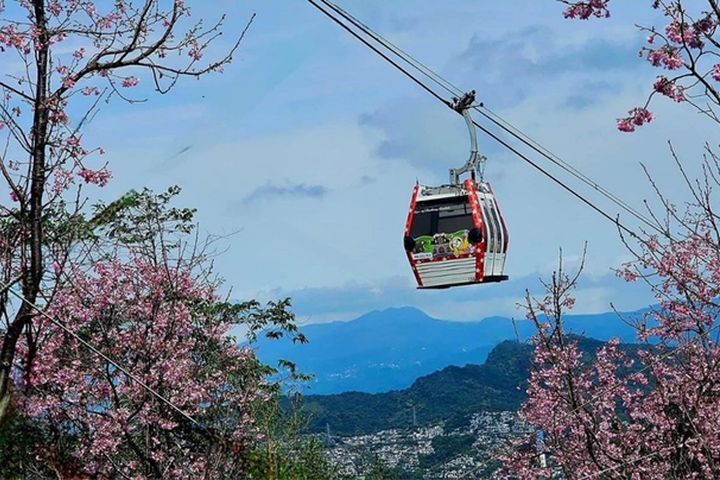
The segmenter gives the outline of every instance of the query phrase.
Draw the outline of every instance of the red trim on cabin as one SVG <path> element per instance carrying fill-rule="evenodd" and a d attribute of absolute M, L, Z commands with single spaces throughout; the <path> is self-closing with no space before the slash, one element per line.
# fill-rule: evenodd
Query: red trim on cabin
<path fill-rule="evenodd" d="M 476 245 L 475 255 L 476 261 L 475 270 L 475 281 L 482 282 L 484 277 L 484 263 L 486 247 L 486 243 L 482 210 L 477 194 L 476 185 L 474 181 L 470 179 L 466 179 L 464 184 L 468 197 L 471 208 L 474 224 L 483 234 L 482 241 Z"/>
<path fill-rule="evenodd" d="M 406 223 L 404 236 L 406 237 L 410 236 L 410 234 L 413 222 L 414 216 L 419 190 L 419 183 L 416 184 L 413 190 L 410 207 L 407 218 Z M 415 277 L 419 287 L 423 286 L 422 280 L 416 267 L 416 260 L 414 260 L 412 256 L 412 252 L 406 250 L 406 254 L 412 268 Z"/>

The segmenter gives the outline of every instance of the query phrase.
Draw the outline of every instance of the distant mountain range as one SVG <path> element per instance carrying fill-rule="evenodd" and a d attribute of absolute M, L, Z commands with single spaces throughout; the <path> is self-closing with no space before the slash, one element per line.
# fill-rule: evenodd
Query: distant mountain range
<path fill-rule="evenodd" d="M 473 413 L 484 411 L 516 411 L 525 399 L 532 354 L 531 344 L 505 341 L 494 347 L 483 365 L 451 366 L 418 379 L 407 389 L 376 394 L 353 392 L 331 395 L 314 395 L 304 397 L 303 405 L 311 420 L 310 431 L 321 432 L 328 428 L 333 434 L 346 435 L 368 434 L 387 429 L 429 425 L 443 421 L 449 429 L 465 424 Z M 584 337 L 572 336 L 578 343 L 580 350 L 592 357 L 604 342 Z M 621 344 L 620 349 L 628 353 L 631 358 L 636 358 L 637 344 Z"/>
<path fill-rule="evenodd" d="M 482 364 L 492 349 L 502 341 L 519 338 L 523 342 L 533 334 L 534 327 L 528 320 L 517 320 L 515 328 L 510 318 L 491 317 L 475 322 L 462 322 L 434 319 L 418 309 L 406 307 L 371 312 L 351 321 L 307 325 L 301 329 L 310 341 L 306 345 L 293 344 L 286 339 L 276 340 L 260 339 L 256 347 L 260 360 L 273 365 L 280 359 L 290 360 L 296 364 L 300 372 L 314 375 L 314 380 L 309 383 L 304 394 L 330 394 L 352 391 L 375 393 L 408 388 L 418 378 L 451 365 Z M 601 340 L 618 337 L 624 342 L 634 342 L 634 330 L 613 312 L 590 315 L 575 315 L 566 317 L 567 331 Z"/>

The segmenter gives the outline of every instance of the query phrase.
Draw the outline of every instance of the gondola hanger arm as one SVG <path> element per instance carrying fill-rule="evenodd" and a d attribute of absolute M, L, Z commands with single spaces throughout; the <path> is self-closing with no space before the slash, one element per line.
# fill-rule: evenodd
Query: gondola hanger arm
<path fill-rule="evenodd" d="M 460 176 L 468 172 L 472 180 L 476 182 L 477 172 L 481 173 L 480 178 L 482 181 L 482 167 L 487 157 L 479 155 L 477 143 L 477 133 L 474 121 L 471 116 L 470 111 L 475 101 L 475 89 L 460 97 L 454 97 L 452 102 L 448 102 L 448 106 L 462 115 L 466 122 L 470 138 L 471 147 L 470 156 L 466 163 L 461 168 L 453 168 L 449 170 L 451 185 L 458 185 L 461 183 Z"/>

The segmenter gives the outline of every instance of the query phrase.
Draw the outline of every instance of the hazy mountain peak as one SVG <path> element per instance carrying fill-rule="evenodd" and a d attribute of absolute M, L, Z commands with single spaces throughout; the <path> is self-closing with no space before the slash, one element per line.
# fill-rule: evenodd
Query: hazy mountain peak
<path fill-rule="evenodd" d="M 297 345 L 287 341 L 260 340 L 257 353 L 262 360 L 274 365 L 278 359 L 287 359 L 296 363 L 300 371 L 315 375 L 315 380 L 309 384 L 309 392 L 323 394 L 347 391 L 379 392 L 407 388 L 417 378 L 450 365 L 481 364 L 496 345 L 505 340 L 526 340 L 533 334 L 534 328 L 528 320 L 517 320 L 515 329 L 510 318 L 496 316 L 473 322 L 458 322 L 436 319 L 413 307 L 406 306 L 373 311 L 351 321 L 308 325 L 301 328 L 311 342 L 306 345 Z M 626 325 L 613 312 L 604 314 L 567 316 L 566 321 L 569 330 L 602 340 L 617 336 L 628 343 L 634 340 L 632 329 Z"/>

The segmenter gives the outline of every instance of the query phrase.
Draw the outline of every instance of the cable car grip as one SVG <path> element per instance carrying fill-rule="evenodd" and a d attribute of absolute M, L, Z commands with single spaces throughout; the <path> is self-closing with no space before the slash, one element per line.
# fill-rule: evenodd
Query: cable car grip
<path fill-rule="evenodd" d="M 461 98 L 453 97 L 453 101 L 448 103 L 451 108 L 462 115 L 465 119 L 470 137 L 471 148 L 470 157 L 462 167 L 449 170 L 450 176 L 450 183 L 453 185 L 461 185 L 460 176 L 465 173 L 470 173 L 471 180 L 476 181 L 477 174 L 487 158 L 478 154 L 477 139 L 477 134 L 473 120 L 470 114 L 470 109 L 475 101 L 475 90 L 472 90 L 466 93 Z M 482 181 L 482 172 L 480 178 Z"/>

